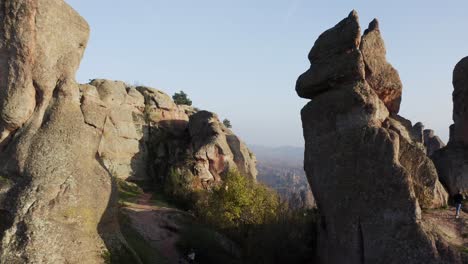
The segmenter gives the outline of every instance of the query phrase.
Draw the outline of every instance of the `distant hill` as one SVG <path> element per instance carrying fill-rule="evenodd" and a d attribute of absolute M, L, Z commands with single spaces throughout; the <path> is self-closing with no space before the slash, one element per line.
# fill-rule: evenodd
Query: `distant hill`
<path fill-rule="evenodd" d="M 303 167 L 304 148 L 302 147 L 285 146 L 277 147 L 270 147 L 258 145 L 249 145 L 250 150 L 254 152 L 258 160 L 264 163 L 270 163 L 281 164 L 282 166 Z"/>
<path fill-rule="evenodd" d="M 289 200 L 292 205 L 297 206 L 313 207 L 314 201 L 303 167 L 304 148 L 288 146 L 276 147 L 270 147 L 258 145 L 249 145 L 250 150 L 256 155 L 258 163 L 257 165 L 258 171 L 257 180 L 276 190 L 282 197 Z"/>

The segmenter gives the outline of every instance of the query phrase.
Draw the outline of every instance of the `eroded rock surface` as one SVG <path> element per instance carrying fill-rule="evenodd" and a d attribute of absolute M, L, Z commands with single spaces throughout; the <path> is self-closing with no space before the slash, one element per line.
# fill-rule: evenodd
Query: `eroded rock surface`
<path fill-rule="evenodd" d="M 298 79 L 296 90 L 301 97 L 312 99 L 301 111 L 306 148 L 304 166 L 321 215 L 319 234 L 319 258 L 321 263 L 460 263 L 461 257 L 459 253 L 447 246 L 432 228 L 425 225 L 421 216 L 421 209 L 436 208 L 447 204 L 447 193 L 439 181 L 434 164 L 427 156 L 423 143 L 422 128 L 397 115 L 401 98 L 401 83 L 397 72 L 385 60 L 385 49 L 376 20 L 372 21 L 361 38 L 357 14 L 354 10 L 348 17 L 321 35 L 315 43 L 310 56 L 311 68 Z"/>
<path fill-rule="evenodd" d="M 7 194 L 0 204 L 0 217 L 2 221 L 0 251 L 0 263 L 101 263 L 104 245 L 97 228 L 108 205 L 111 193 L 111 183 L 107 173 L 96 158 L 99 135 L 94 128 L 86 124 L 81 111 L 79 89 L 74 77 L 88 39 L 89 25 L 71 8 L 61 0 L 7 0 L 2 2 L 0 9 L 0 19 L 2 23 L 0 38 L 0 120 L 1 138 L 0 169 L 2 177 L 10 183 L 6 186 L 0 181 L 2 192 Z"/>
<path fill-rule="evenodd" d="M 468 145 L 468 109 L 465 107 L 468 103 L 468 57 L 465 57 L 455 66 L 453 74 L 453 83 L 454 89 L 452 97 L 453 97 L 453 131 L 450 136 L 450 142 L 457 143 L 463 143 L 464 145 Z"/>
<path fill-rule="evenodd" d="M 361 39 L 360 48 L 362 53 L 365 66 L 365 78 L 367 82 L 387 107 L 391 113 L 398 113 L 400 106 L 402 90 L 402 85 L 397 71 L 387 62 L 385 45 L 380 33 L 379 24 L 375 18 L 369 25 L 368 29 L 364 33 Z"/>
<path fill-rule="evenodd" d="M 445 143 L 436 135 L 432 129 L 427 129 L 425 130 L 424 131 L 424 144 L 426 147 L 427 154 L 428 156 L 432 156 L 433 153 L 442 148 L 445 147 Z"/>
<path fill-rule="evenodd" d="M 124 180 L 149 182 L 155 180 L 163 183 L 172 170 L 179 170 L 194 175 L 194 188 L 201 187 L 221 181 L 223 176 L 231 169 L 237 170 L 248 177 L 255 179 L 257 174 L 255 157 L 241 140 L 220 122 L 218 117 L 213 113 L 206 111 L 198 111 L 192 107 L 181 105 L 176 105 L 168 95 L 156 89 L 145 87 L 131 87 L 122 82 L 106 80 L 93 80 L 89 84 L 81 86 L 82 96 L 82 109 L 86 123 L 102 131 L 103 135 L 99 143 L 98 153 L 106 167 L 113 175 Z"/>
<path fill-rule="evenodd" d="M 0 6 L 0 114 L 0 264 L 47 263 L 103 263 L 107 250 L 122 249 L 131 251 L 120 232 L 116 216 L 117 212 L 116 190 L 111 181 L 111 176 L 134 181 L 152 181 L 156 176 L 164 180 L 170 171 L 180 169 L 173 164 L 183 164 L 183 168 L 194 173 L 194 189 L 219 180 L 228 169 L 237 169 L 249 177 L 256 178 L 255 158 L 245 145 L 210 112 L 197 112 L 194 108 L 175 105 L 169 96 L 160 91 L 145 87 L 131 87 L 120 81 L 96 80 L 81 86 L 75 82 L 75 75 L 88 40 L 89 27 L 85 20 L 62 0 L 4 0 Z M 194 127 L 200 124 L 207 126 L 203 135 Z"/>
<path fill-rule="evenodd" d="M 468 194 L 468 114 L 467 110 L 468 102 L 468 57 L 466 57 L 456 64 L 453 74 L 453 84 L 454 88 L 453 95 L 453 119 L 454 123 L 450 128 L 450 137 L 447 146 L 435 152 L 432 157 L 437 168 L 441 182 L 446 186 L 450 194 L 455 195 L 459 190 Z"/>

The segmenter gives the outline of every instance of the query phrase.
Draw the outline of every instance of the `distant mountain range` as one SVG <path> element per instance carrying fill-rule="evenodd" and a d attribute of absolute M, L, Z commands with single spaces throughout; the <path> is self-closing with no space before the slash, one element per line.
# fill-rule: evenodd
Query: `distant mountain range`
<path fill-rule="evenodd" d="M 252 150 L 256 156 L 258 160 L 264 163 L 268 163 L 279 164 L 283 166 L 299 167 L 301 168 L 303 167 L 304 149 L 303 147 L 284 146 L 278 147 L 270 147 L 258 145 L 249 145 L 250 150 Z"/>
<path fill-rule="evenodd" d="M 257 166 L 259 173 L 257 177 L 258 180 L 276 190 L 281 196 L 289 201 L 291 205 L 298 207 L 304 206 L 307 207 L 312 207 L 314 204 L 314 200 L 303 167 L 304 148 L 288 146 L 276 147 L 270 147 L 258 145 L 249 145 L 250 150 L 256 155 L 258 163 Z"/>

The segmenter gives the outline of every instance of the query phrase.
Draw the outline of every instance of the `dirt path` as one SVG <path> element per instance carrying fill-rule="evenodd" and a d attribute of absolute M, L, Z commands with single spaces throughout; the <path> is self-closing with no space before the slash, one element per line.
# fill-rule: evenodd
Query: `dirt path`
<path fill-rule="evenodd" d="M 122 210 L 129 218 L 132 224 L 132 226 L 151 246 L 159 251 L 163 257 L 167 259 L 169 263 L 179 263 L 179 261 L 182 257 L 175 247 L 178 240 L 181 227 L 177 224 L 182 217 L 187 217 L 187 213 L 176 209 L 155 206 L 151 202 L 152 194 L 148 193 L 144 193 L 139 196 L 135 203 L 126 203 L 124 208 Z"/>
<path fill-rule="evenodd" d="M 429 210 L 423 213 L 423 217 L 424 221 L 431 224 L 439 230 L 442 235 L 446 238 L 449 243 L 459 246 L 466 247 L 468 248 L 468 214 L 464 212 L 460 212 L 460 218 L 455 218 L 455 207 L 448 208 L 450 209 L 445 209 Z"/>

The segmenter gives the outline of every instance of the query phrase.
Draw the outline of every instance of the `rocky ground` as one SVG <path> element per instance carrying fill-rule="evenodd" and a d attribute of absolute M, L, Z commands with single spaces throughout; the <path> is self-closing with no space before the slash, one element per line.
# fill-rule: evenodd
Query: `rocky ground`
<path fill-rule="evenodd" d="M 468 214 L 462 211 L 459 218 L 455 218 L 455 207 L 451 207 L 447 209 L 442 209 L 428 210 L 423 212 L 423 217 L 425 222 L 431 225 L 439 231 L 438 233 L 443 235 L 447 242 L 459 248 L 464 251 L 468 251 Z"/>
<path fill-rule="evenodd" d="M 176 246 L 182 227 L 180 223 L 185 218 L 193 218 L 190 214 L 177 209 L 156 205 L 152 198 L 152 193 L 143 193 L 133 202 L 125 202 L 121 210 L 122 214 L 127 217 L 133 229 L 139 237 L 143 238 L 155 252 L 159 252 L 158 256 L 153 256 L 150 262 L 143 260 L 146 263 L 183 263 L 184 256 L 179 253 Z M 126 237 L 130 236 L 127 231 Z"/>

